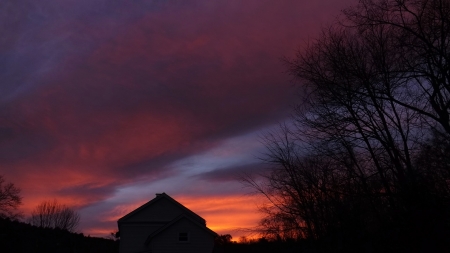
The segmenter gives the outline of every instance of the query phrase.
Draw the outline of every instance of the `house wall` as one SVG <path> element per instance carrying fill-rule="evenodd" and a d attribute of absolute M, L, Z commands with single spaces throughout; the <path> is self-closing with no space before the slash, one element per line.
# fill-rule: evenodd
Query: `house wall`
<path fill-rule="evenodd" d="M 175 203 L 171 200 L 166 198 L 161 198 L 150 205 L 145 207 L 132 215 L 122 220 L 119 220 L 119 228 L 121 237 L 120 244 L 120 253 L 130 253 L 143 252 L 149 249 L 145 247 L 145 242 L 150 234 L 182 214 L 188 215 L 194 220 L 206 226 L 205 220 L 188 212 L 182 207 Z M 178 240 L 178 232 L 176 232 L 176 240 Z M 206 252 L 204 251 L 195 251 L 188 251 L 191 252 Z M 184 251 L 171 251 L 174 252 L 186 252 Z M 179 221 L 181 222 L 185 220 L 184 219 Z M 201 239 L 196 238 L 196 241 Z M 201 230 L 203 229 L 196 227 Z M 187 221 L 192 222 L 187 219 Z M 179 224 L 174 224 L 175 226 Z M 211 241 L 213 244 L 213 239 Z M 205 251 L 209 253 L 210 251 Z"/>
<path fill-rule="evenodd" d="M 145 244 L 146 238 L 147 240 L 148 235 L 152 233 L 159 228 L 165 224 L 149 224 L 143 223 L 139 224 L 133 223 L 129 224 L 122 224 L 120 230 L 121 235 L 120 244 L 120 253 L 130 253 L 141 252 L 146 250 Z"/>
<path fill-rule="evenodd" d="M 151 240 L 150 245 L 153 253 L 211 253 L 213 249 L 214 245 L 214 239 L 213 235 L 187 219 L 182 219 L 157 235 Z M 180 232 L 189 232 L 189 242 L 179 242 L 178 237 Z"/>

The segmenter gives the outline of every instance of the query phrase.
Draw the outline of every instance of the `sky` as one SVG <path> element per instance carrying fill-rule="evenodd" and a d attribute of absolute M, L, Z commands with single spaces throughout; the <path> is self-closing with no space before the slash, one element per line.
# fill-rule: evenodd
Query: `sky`
<path fill-rule="evenodd" d="M 246 235 L 244 230 L 256 226 L 261 216 L 257 208 L 265 203 L 238 179 L 245 173 L 260 173 L 268 169 L 260 159 L 265 150 L 260 137 L 287 119 L 296 100 L 298 91 L 281 58 L 292 58 L 319 35 L 320 29 L 334 21 L 341 10 L 354 2 L 349 0 L 93 0 L 3 0 L 0 6 L 0 174 L 22 190 L 23 204 L 20 208 L 26 218 L 41 201 L 55 199 L 77 210 L 82 218 L 78 230 L 86 235 L 105 237 L 117 228 L 117 219 L 155 197 L 156 193 L 164 192 L 207 220 L 208 227 L 220 234 L 230 234 L 235 238 Z"/>

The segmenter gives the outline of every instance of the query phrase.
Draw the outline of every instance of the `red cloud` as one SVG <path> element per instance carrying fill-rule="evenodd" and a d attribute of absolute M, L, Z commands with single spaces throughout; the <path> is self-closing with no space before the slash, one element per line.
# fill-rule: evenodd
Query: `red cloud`
<path fill-rule="evenodd" d="M 69 205 L 86 208 L 96 205 L 106 205 L 103 201 L 113 196 L 118 187 L 138 181 L 153 182 L 170 178 L 180 172 L 171 165 L 176 161 L 217 146 L 226 139 L 263 128 L 286 117 L 295 93 L 279 59 L 284 56 L 292 56 L 299 43 L 320 27 L 320 23 L 332 18 L 338 5 L 343 6 L 342 1 L 231 1 L 103 1 L 98 0 L 62 2 L 54 0 L 40 1 L 18 0 L 16 4 L 8 4 L 8 15 L 0 15 L 0 22 L 7 24 L 2 28 L 4 40 L 0 41 L 0 65 L 5 67 L 1 75 L 3 92 L 0 97 L 0 167 L 2 174 L 23 189 L 24 209 L 26 215 L 40 200 L 57 198 Z M 249 219 L 251 207 L 233 195 L 221 202 L 217 197 L 181 197 L 194 209 L 201 209 L 211 226 L 220 233 L 229 233 L 231 227 L 254 224 L 256 218 Z M 206 195 L 211 184 L 196 189 Z M 230 190 L 225 187 L 218 190 L 230 195 Z M 228 216 L 220 210 L 227 210 L 234 216 Z M 220 174 L 211 173 L 208 175 L 223 178 Z M 101 219 L 98 212 L 92 219 Z M 207 202 L 210 207 L 200 205 Z"/>

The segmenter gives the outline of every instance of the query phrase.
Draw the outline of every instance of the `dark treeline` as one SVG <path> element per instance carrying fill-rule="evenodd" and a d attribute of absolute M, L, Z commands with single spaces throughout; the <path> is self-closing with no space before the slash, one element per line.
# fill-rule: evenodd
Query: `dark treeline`
<path fill-rule="evenodd" d="M 322 35 L 294 58 L 285 61 L 291 72 L 298 80 L 302 92 L 290 122 L 282 125 L 280 129 L 268 134 L 265 139 L 268 152 L 263 159 L 272 165 L 272 170 L 261 177 L 247 177 L 245 181 L 270 200 L 270 204 L 261 208 L 266 215 L 260 224 L 259 231 L 270 241 L 308 241 L 312 252 L 450 252 L 450 39 L 450 0 L 360 0 L 356 6 L 345 10 L 337 23 L 323 30 Z"/>
<path fill-rule="evenodd" d="M 310 242 L 306 240 L 280 240 L 280 238 L 277 240 L 268 240 L 264 238 L 254 239 L 250 239 L 240 240 L 238 244 L 238 242 L 231 241 L 232 237 L 228 234 L 224 235 L 220 235 L 215 238 L 215 244 L 214 248 L 213 253 L 284 253 L 305 252 L 311 248 L 310 244 L 315 242 Z"/>
<path fill-rule="evenodd" d="M 294 242 L 282 242 L 262 240 L 257 240 L 245 243 L 231 243 L 218 247 L 214 249 L 213 253 L 287 253 L 302 252 L 309 247 L 304 247 L 302 243 Z"/>
<path fill-rule="evenodd" d="M 51 228 L 45 228 L 33 226 L 19 221 L 6 218 L 0 218 L 0 252 L 10 253 L 27 253 L 31 252 L 36 253 L 71 253 L 76 252 L 91 253 L 110 253 L 119 252 L 119 241 L 101 238 L 91 237 L 87 237 L 80 233 L 72 233 L 66 230 Z"/>

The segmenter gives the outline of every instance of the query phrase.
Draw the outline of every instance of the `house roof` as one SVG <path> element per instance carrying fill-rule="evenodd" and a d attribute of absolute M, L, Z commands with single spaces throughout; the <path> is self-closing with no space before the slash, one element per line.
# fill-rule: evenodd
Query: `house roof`
<path fill-rule="evenodd" d="M 118 220 L 118 223 L 125 222 L 126 220 L 140 212 L 142 210 L 152 205 L 162 199 L 166 199 L 170 201 L 179 207 L 187 213 L 193 216 L 202 220 L 203 224 L 206 224 L 206 222 L 203 218 L 187 208 L 183 205 L 175 200 L 165 193 L 164 192 L 162 193 L 157 193 L 155 198 L 149 201 L 148 202 L 129 213 L 124 216 Z"/>
<path fill-rule="evenodd" d="M 146 241 L 145 243 L 147 246 L 151 239 L 152 238 L 159 234 L 168 228 L 176 224 L 182 220 L 185 219 L 189 220 L 191 222 L 202 229 L 211 234 L 214 236 L 217 236 L 217 234 L 213 231 L 204 225 L 194 220 L 190 217 L 184 214 L 181 214 L 170 222 L 158 229 L 148 236 Z"/>

